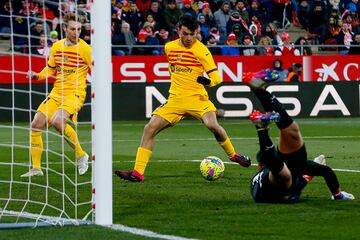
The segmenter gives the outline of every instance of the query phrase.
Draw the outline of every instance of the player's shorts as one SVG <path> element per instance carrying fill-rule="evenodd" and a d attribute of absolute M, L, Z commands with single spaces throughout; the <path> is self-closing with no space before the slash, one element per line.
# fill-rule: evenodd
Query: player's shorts
<path fill-rule="evenodd" d="M 283 160 L 293 175 L 303 175 L 305 170 L 307 167 L 307 159 L 308 161 L 307 154 L 305 143 L 300 149 L 293 153 L 285 154 L 278 151 L 278 154 L 279 158 Z"/>
<path fill-rule="evenodd" d="M 83 105 L 85 100 L 86 94 L 86 92 L 79 94 L 75 93 L 71 93 L 63 95 L 63 96 L 55 94 L 56 93 L 51 92 L 46 98 L 39 106 L 37 110 L 39 112 L 41 112 L 47 116 L 48 121 L 50 121 L 55 112 L 60 109 L 63 109 L 69 113 L 73 121 L 76 122 L 77 114 L 79 112 Z"/>
<path fill-rule="evenodd" d="M 216 112 L 216 108 L 213 103 L 209 100 L 208 96 L 201 96 L 199 95 L 183 97 L 177 97 L 170 95 L 167 102 L 154 110 L 155 111 L 151 114 L 160 116 L 169 122 L 174 125 L 180 121 L 186 116 L 189 115 L 197 119 L 201 120 L 202 116 L 206 113 L 212 111 Z"/>

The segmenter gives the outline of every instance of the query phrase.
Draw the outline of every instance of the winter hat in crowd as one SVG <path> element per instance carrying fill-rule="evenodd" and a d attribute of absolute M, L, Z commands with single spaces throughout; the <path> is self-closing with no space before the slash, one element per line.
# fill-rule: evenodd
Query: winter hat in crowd
<path fill-rule="evenodd" d="M 202 6 L 202 10 L 204 10 L 206 8 L 210 8 L 210 4 L 207 2 L 205 0 Z"/>
<path fill-rule="evenodd" d="M 149 35 L 144 32 L 140 32 L 138 35 L 138 39 L 141 40 L 145 40 L 147 37 Z"/>
<path fill-rule="evenodd" d="M 281 40 L 283 41 L 290 40 L 290 35 L 286 32 L 282 32 L 281 36 Z"/>
<path fill-rule="evenodd" d="M 227 41 L 236 40 L 237 40 L 237 39 L 236 35 L 232 32 L 228 35 Z"/>
<path fill-rule="evenodd" d="M 192 1 L 193 0 L 183 0 L 183 4 L 185 5 L 189 4 L 187 5 L 191 5 Z"/>

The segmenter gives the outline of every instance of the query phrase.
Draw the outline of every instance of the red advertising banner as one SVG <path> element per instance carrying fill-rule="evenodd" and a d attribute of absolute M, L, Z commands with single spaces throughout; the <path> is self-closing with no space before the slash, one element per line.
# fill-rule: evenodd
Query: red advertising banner
<path fill-rule="evenodd" d="M 241 82 L 242 78 L 243 72 L 251 72 L 258 71 L 265 68 L 272 68 L 272 61 L 277 58 L 283 61 L 285 70 L 289 68 L 296 63 L 301 63 L 303 66 L 303 81 L 339 81 L 343 80 L 348 81 L 359 81 L 360 75 L 359 56 L 341 55 L 328 55 L 324 56 L 298 56 L 284 57 L 250 56 L 215 56 L 214 58 L 217 64 L 219 72 L 224 82 Z M 132 83 L 138 83 L 169 82 L 168 64 L 165 56 L 113 56 L 112 60 L 113 68 L 113 82 Z M 0 56 L 0 84 L 19 83 L 28 83 L 26 76 L 29 69 L 38 72 L 46 65 L 46 61 L 43 57 L 15 56 Z"/>

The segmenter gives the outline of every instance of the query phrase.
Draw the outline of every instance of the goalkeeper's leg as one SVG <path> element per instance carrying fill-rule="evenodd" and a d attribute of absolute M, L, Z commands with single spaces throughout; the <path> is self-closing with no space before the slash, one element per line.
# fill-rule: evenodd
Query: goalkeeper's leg
<path fill-rule="evenodd" d="M 252 88 L 252 90 L 259 100 L 263 107 L 265 111 L 270 112 L 274 111 L 280 114 L 280 120 L 276 122 L 276 124 L 280 130 L 279 145 L 278 147 L 281 153 L 291 153 L 296 151 L 300 149 L 304 144 L 302 136 L 298 125 L 288 114 L 281 103 L 280 103 L 276 97 L 266 90 L 262 89 L 256 89 Z"/>

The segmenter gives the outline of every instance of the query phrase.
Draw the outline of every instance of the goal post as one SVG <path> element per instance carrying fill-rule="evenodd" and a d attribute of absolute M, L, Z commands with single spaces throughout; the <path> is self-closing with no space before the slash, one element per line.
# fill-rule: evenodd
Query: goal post
<path fill-rule="evenodd" d="M 112 171 L 112 101 L 111 97 L 112 75 L 111 46 L 111 14 L 109 1 L 94 0 L 91 7 L 92 43 L 93 62 L 92 75 L 92 135 L 93 143 L 92 147 L 93 151 L 93 185 L 95 224 L 108 225 L 112 224 Z"/>
<path fill-rule="evenodd" d="M 25 1 L 22 6 L 19 1 L 0 1 L 0 7 L 5 7 L 10 11 L 6 14 L 1 13 L 0 18 L 9 20 L 8 33 L 1 33 L 0 38 L 0 200 L 0 229 L 9 228 L 35 227 L 57 225 L 62 226 L 94 223 L 101 225 L 109 225 L 113 223 L 112 198 L 112 86 L 111 35 L 111 1 L 87 0 L 87 4 L 78 7 L 77 1 Z M 46 99 L 51 89 L 52 79 L 48 78 L 42 82 L 34 82 L 26 78 L 29 70 L 39 72 L 48 62 L 51 31 L 57 32 L 61 40 L 65 35 L 61 26 L 63 22 L 62 18 L 67 12 L 86 13 L 83 29 L 90 30 L 87 36 L 91 36 L 92 58 L 91 70 L 85 102 L 81 109 L 77 123 L 72 125 L 85 152 L 90 153 L 89 164 L 92 166 L 87 173 L 80 176 L 78 172 L 78 165 L 74 150 L 67 145 L 68 138 L 51 128 L 43 128 L 42 133 L 43 150 L 40 164 L 44 176 L 20 177 L 32 168 L 31 147 L 29 135 L 31 131 L 31 123 L 40 103 Z M 78 66 L 79 58 L 73 56 L 73 52 L 58 50 L 56 61 L 71 67 Z M 58 18 L 51 22 L 43 11 L 49 6 Z M 34 36 L 31 30 L 38 24 L 43 25 L 44 31 L 38 36 Z M 13 24 L 23 24 L 21 29 Z M 3 47 L 5 41 L 7 48 Z"/>

